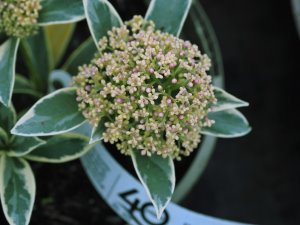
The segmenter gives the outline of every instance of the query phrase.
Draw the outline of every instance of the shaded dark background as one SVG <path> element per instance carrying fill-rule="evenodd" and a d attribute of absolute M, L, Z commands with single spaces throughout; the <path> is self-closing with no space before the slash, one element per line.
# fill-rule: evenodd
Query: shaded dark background
<path fill-rule="evenodd" d="M 292 15 L 289 1 L 255 0 L 251 1 L 227 0 L 200 0 L 210 18 L 219 40 L 224 60 L 226 89 L 231 93 L 249 102 L 251 106 L 242 110 L 253 127 L 253 131 L 248 135 L 242 138 L 218 141 L 216 150 L 204 174 L 183 204 L 189 208 L 210 215 L 250 223 L 272 225 L 300 225 L 300 153 L 300 132 L 298 128 L 300 121 L 299 97 L 300 41 L 297 35 Z M 58 225 L 88 225 L 111 224 L 124 224 L 103 202 L 90 184 L 78 161 L 62 165 L 34 165 L 36 174 L 37 186 L 37 198 L 31 224 Z M 116 0 L 112 1 L 124 19 L 129 19 L 132 15 L 144 13 L 146 9 L 140 0 Z M 0 214 L 0 224 L 6 224 Z"/>

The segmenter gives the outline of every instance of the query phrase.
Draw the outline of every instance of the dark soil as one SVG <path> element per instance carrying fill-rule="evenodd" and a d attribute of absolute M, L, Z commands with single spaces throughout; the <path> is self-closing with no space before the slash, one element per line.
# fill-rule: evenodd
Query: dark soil
<path fill-rule="evenodd" d="M 243 138 L 228 140 L 219 140 L 215 153 L 204 174 L 183 204 L 191 209 L 214 216 L 251 223 L 271 225 L 295 225 L 300 224 L 300 196 L 298 192 L 300 188 L 300 132 L 298 128 L 300 124 L 298 92 L 300 80 L 299 76 L 300 66 L 299 59 L 300 44 L 293 22 L 289 1 L 256 0 L 250 1 L 226 0 L 203 0 L 201 1 L 213 24 L 219 39 L 224 59 L 226 78 L 226 87 L 229 92 L 249 102 L 251 106 L 242 110 L 250 122 L 253 128 L 252 133 Z M 37 198 L 31 222 L 32 225 L 91 225 L 108 224 L 117 225 L 124 224 L 101 199 L 89 182 L 81 167 L 79 160 L 75 162 L 59 165 L 33 164 L 37 182 Z M 128 19 L 135 14 L 142 14 L 146 11 L 141 0 L 116 0 L 112 1 L 124 19 Z M 6 224 L 2 214 L 0 214 L 0 224 Z"/>

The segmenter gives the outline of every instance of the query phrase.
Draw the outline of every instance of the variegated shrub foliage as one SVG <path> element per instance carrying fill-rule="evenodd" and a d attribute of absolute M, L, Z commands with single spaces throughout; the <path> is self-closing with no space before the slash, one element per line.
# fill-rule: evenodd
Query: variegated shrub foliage
<path fill-rule="evenodd" d="M 100 42 L 110 31 L 123 26 L 123 22 L 114 7 L 106 0 L 5 0 L 0 2 L 0 59 L 0 194 L 3 211 L 10 225 L 25 225 L 29 223 L 36 191 L 34 176 L 28 161 L 35 161 L 49 163 L 60 163 L 69 161 L 80 157 L 92 147 L 89 143 L 101 141 L 108 125 L 104 125 L 103 121 L 95 125 L 90 138 L 80 134 L 80 126 L 86 122 L 86 117 L 78 108 L 78 88 L 72 84 L 72 76 L 78 75 L 78 67 L 91 62 L 95 53 L 102 54 L 111 54 L 116 50 L 110 49 L 104 51 Z M 175 186 L 175 170 L 172 156 L 167 154 L 163 155 L 147 153 L 138 147 L 126 152 L 131 155 L 132 161 L 138 176 L 145 188 L 154 206 L 159 217 L 171 199 Z M 236 108 L 249 105 L 218 87 L 214 87 L 212 95 L 218 100 L 211 106 L 207 118 L 216 122 L 198 130 L 199 134 L 227 138 L 243 136 L 248 133 L 251 129 L 246 119 Z M 180 34 L 193 0 L 152 0 L 144 19 L 154 24 L 156 29 L 175 40 Z M 61 60 L 72 37 L 76 22 L 86 19 L 91 37 L 80 45 L 69 57 L 62 67 L 57 70 L 57 65 L 62 63 Z M 13 94 L 28 94 L 38 101 L 24 114 L 20 113 L 18 122 L 11 98 Z M 182 79 L 184 71 L 179 65 L 172 63 L 169 78 L 157 75 L 162 83 L 170 82 L 177 86 L 178 91 L 184 83 L 177 82 L 172 76 Z M 24 69 L 16 68 L 16 58 L 28 68 Z M 64 88 L 56 90 L 53 83 L 59 81 Z M 149 77 L 154 73 L 154 69 L 150 68 L 144 73 Z M 161 103 L 158 96 L 151 104 L 155 106 Z M 155 70 L 162 72 L 159 64 L 154 60 Z M 197 78 L 194 83 L 188 82 L 189 87 L 198 84 Z M 165 136 L 155 135 L 164 142 Z M 108 117 L 109 122 L 113 122 L 114 117 Z M 125 76 L 133 76 L 129 70 Z M 133 67 L 139 62 L 132 60 Z M 164 85 L 167 93 L 170 86 Z M 168 48 L 163 52 L 159 54 L 167 54 Z M 118 104 L 126 104 L 120 100 Z M 23 12 L 16 16 L 16 12 Z M 28 74 L 21 74 L 24 70 Z M 100 73 L 106 73 L 103 69 Z M 84 94 L 90 94 L 89 90 Z M 168 94 L 172 97 L 172 91 Z M 101 115 L 101 109 L 97 112 Z M 165 116 L 161 112 L 160 117 Z M 137 109 L 142 106 L 136 105 Z"/>

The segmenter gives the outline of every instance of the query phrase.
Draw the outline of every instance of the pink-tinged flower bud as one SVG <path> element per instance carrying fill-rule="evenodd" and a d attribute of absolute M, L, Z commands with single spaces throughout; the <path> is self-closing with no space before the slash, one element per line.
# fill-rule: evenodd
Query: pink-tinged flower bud
<path fill-rule="evenodd" d="M 90 85 L 86 85 L 85 88 L 86 91 L 90 91 L 91 90 L 91 86 Z"/>
<path fill-rule="evenodd" d="M 154 73 L 154 69 L 152 68 L 150 68 L 149 71 L 149 73 L 153 74 Z"/>
<path fill-rule="evenodd" d="M 189 41 L 185 41 L 184 43 L 184 47 L 187 48 L 188 48 L 192 45 L 191 44 Z"/>
<path fill-rule="evenodd" d="M 180 115 L 179 118 L 180 120 L 184 119 L 184 115 Z"/>
<path fill-rule="evenodd" d="M 151 93 L 151 88 L 147 87 L 149 88 L 146 88 L 146 92 L 149 93 Z"/>
<path fill-rule="evenodd" d="M 172 68 L 173 68 L 177 65 L 174 63 L 172 63 L 169 65 L 171 69 Z"/>
<path fill-rule="evenodd" d="M 193 87 L 193 83 L 191 82 L 189 82 L 188 85 L 190 88 Z"/>
<path fill-rule="evenodd" d="M 171 104 L 172 102 L 172 100 L 168 98 L 167 101 L 168 104 Z"/>
<path fill-rule="evenodd" d="M 200 83 L 199 79 L 198 79 L 194 80 L 195 85 L 196 84 L 199 84 Z"/>
<path fill-rule="evenodd" d="M 175 78 L 173 78 L 171 82 L 173 83 L 171 84 L 176 84 L 177 83 L 177 79 Z"/>
<path fill-rule="evenodd" d="M 118 97 L 115 101 L 120 104 L 123 103 L 123 99 L 119 98 Z"/>
<path fill-rule="evenodd" d="M 161 112 L 157 115 L 162 118 L 163 116 L 164 118 L 164 113 Z"/>

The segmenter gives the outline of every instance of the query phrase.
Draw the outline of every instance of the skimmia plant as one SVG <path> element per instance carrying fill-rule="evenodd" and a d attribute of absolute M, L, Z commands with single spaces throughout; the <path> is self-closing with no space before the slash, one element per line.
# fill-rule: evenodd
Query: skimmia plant
<path fill-rule="evenodd" d="M 56 24 L 72 23 L 84 19 L 84 14 L 82 4 L 80 0 L 65 0 L 63 1 L 57 0 L 0 0 L 0 40 L 5 40 L 0 47 L 0 103 L 9 106 L 13 91 L 15 80 L 15 65 L 17 56 L 17 52 L 20 40 L 24 40 L 22 45 L 28 45 L 26 38 L 31 36 L 37 34 L 39 27 Z M 40 83 L 36 82 L 37 87 Z"/>
<path fill-rule="evenodd" d="M 175 177 L 174 160 L 181 160 L 197 148 L 203 135 L 228 138 L 243 136 L 249 132 L 250 128 L 246 119 L 236 108 L 247 106 L 249 104 L 213 85 L 210 69 L 214 62 L 194 44 L 179 37 L 191 5 L 192 0 L 174 0 L 170 2 L 163 0 L 152 0 L 145 17 L 135 16 L 129 21 L 123 22 L 113 6 L 106 0 L 63 0 L 42 1 L 7 0 L 0 3 L 0 15 L 1 19 L 0 26 L 0 39 L 3 43 L 0 47 L 0 100 L 1 104 L 0 145 L 0 155 L 1 199 L 4 212 L 10 224 L 28 224 L 34 197 L 34 179 L 27 160 L 33 160 L 45 162 L 64 162 L 81 156 L 95 143 L 102 141 L 115 144 L 122 153 L 131 157 L 134 167 L 152 202 L 159 218 L 171 199 L 175 186 Z M 83 43 L 69 58 L 60 70 L 53 70 L 62 57 L 74 29 L 74 24 L 61 24 L 79 21 L 85 17 L 92 37 Z M 10 102 L 12 93 L 27 94 L 40 99 L 16 122 L 12 118 L 9 125 L 4 122 L 9 117 L 16 118 Z M 29 80 L 24 76 L 15 73 L 16 53 L 20 41 L 23 59 L 27 67 Z M 73 130 L 79 131 L 86 121 L 92 126 L 91 135 L 88 139 L 79 134 L 69 134 Z M 52 85 L 53 81 L 60 81 L 65 88 L 57 90 Z M 22 207 L 22 213 L 16 214 L 19 209 L 9 203 L 13 201 L 18 202 Z M 18 140 L 22 140 L 23 151 L 17 149 Z M 10 189 L 8 185 L 15 185 L 15 189 Z M 50 93 L 46 94 L 47 86 Z M 15 182 L 9 182 L 9 178 Z"/>
<path fill-rule="evenodd" d="M 15 224 L 20 225 L 29 223 L 35 197 L 35 193 L 36 189 L 34 176 L 30 166 L 28 160 L 32 161 L 52 163 L 63 163 L 80 157 L 88 151 L 92 147 L 88 144 L 88 140 L 85 136 L 78 134 L 67 134 L 54 136 L 43 140 L 36 137 L 29 137 L 15 136 L 10 134 L 10 130 L 14 125 L 16 121 L 16 114 L 13 106 L 7 107 L 0 105 L 0 197 L 3 211 L 9 223 L 13 225 Z"/>

